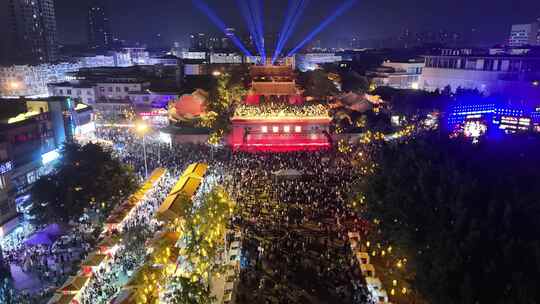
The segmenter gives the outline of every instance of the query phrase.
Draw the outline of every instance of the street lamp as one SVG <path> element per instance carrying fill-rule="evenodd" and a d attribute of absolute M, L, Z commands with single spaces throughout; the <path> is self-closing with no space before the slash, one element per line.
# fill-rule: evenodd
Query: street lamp
<path fill-rule="evenodd" d="M 148 176 L 148 166 L 147 162 L 146 143 L 146 134 L 149 130 L 149 126 L 144 122 L 137 122 L 135 126 L 137 133 L 139 133 L 143 138 L 143 151 L 145 170 L 145 178 L 149 177 Z"/>

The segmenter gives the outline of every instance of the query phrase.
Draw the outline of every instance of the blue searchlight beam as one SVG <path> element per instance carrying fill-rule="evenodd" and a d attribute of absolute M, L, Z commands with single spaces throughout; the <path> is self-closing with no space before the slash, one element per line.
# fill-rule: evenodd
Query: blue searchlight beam
<path fill-rule="evenodd" d="M 223 33 L 227 34 L 226 30 L 227 26 L 225 24 L 215 13 L 208 5 L 201 0 L 192 0 L 193 4 L 207 16 Z M 236 46 L 248 57 L 254 57 L 252 55 L 238 38 L 235 34 L 231 36 L 231 39 Z"/>
<path fill-rule="evenodd" d="M 287 56 L 291 56 L 295 54 L 310 41 L 330 24 L 338 17 L 353 6 L 358 0 L 348 0 L 336 9 L 333 14 L 328 17 L 315 29 L 311 33 L 307 35 L 305 39 L 300 42 L 296 47 L 289 52 Z"/>
<path fill-rule="evenodd" d="M 262 4 L 261 4 L 260 0 L 251 0 L 251 5 L 255 23 L 257 33 L 258 33 L 260 48 L 261 46 L 261 54 L 263 63 L 266 63 L 266 52 L 265 45 L 264 28 L 264 24 L 262 8 Z"/>
<path fill-rule="evenodd" d="M 272 64 L 274 64 L 276 60 L 279 55 L 279 47 L 282 43 L 283 37 L 288 28 L 291 19 L 293 15 L 294 10 L 293 7 L 293 2 L 295 2 L 295 0 L 289 0 L 288 2 L 287 11 L 286 18 L 285 16 L 284 22 L 279 34 L 279 38 L 272 58 Z"/>
<path fill-rule="evenodd" d="M 286 43 L 290 38 L 296 27 L 302 15 L 306 8 L 309 1 L 310 0 L 300 0 L 300 1 L 297 6 L 297 8 L 290 21 L 290 23 L 288 27 L 283 36 L 283 38 L 278 45 L 276 59 L 281 53 Z"/>
<path fill-rule="evenodd" d="M 256 48 L 260 55 L 262 55 L 261 45 L 255 23 L 255 19 L 250 8 L 248 4 L 244 2 L 246 0 L 237 0 L 237 3 L 241 11 L 243 17 L 248 26 L 248 29 L 252 38 L 254 39 L 255 45 Z"/>

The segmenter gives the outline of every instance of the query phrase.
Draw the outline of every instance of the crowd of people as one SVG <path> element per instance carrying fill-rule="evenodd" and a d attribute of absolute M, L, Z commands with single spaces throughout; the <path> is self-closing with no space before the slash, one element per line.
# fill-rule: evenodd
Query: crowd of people
<path fill-rule="evenodd" d="M 347 232 L 357 221 L 354 213 L 347 207 L 348 195 L 352 182 L 358 177 L 347 156 L 333 151 L 284 153 L 280 154 L 234 152 L 228 149 L 215 150 L 209 146 L 192 144 L 174 145 L 160 143 L 156 136 L 148 135 L 145 148 L 142 143 L 141 136 L 125 128 L 106 128 L 98 130 L 98 137 L 105 142 L 109 142 L 116 156 L 125 163 L 132 165 L 142 180 L 145 174 L 144 148 L 149 172 L 158 167 L 168 168 L 168 175 L 145 199 L 126 223 L 122 232 L 123 246 L 108 262 L 107 266 L 96 273 L 83 294 L 82 303 L 106 303 L 118 292 L 129 277 L 143 262 L 146 254 L 145 243 L 160 227 L 153 219 L 153 214 L 165 197 L 175 181 L 189 163 L 204 162 L 210 165 L 209 175 L 225 188 L 237 202 L 238 210 L 232 221 L 232 226 L 242 231 L 242 258 L 244 267 L 241 273 L 238 291 L 238 303 L 251 303 L 261 300 L 271 303 L 299 303 L 314 302 L 320 298 L 323 302 L 352 303 L 367 303 L 367 294 L 354 258 L 347 242 Z M 324 106 L 279 106 L 267 103 L 266 113 L 281 113 L 289 111 L 298 115 L 327 114 Z M 300 173 L 293 176 L 273 174 L 290 169 Z M 13 252 L 7 259 L 19 259 L 28 255 Z M 85 250 L 80 252 L 76 259 L 84 259 Z M 242 115 L 252 115 L 251 109 L 247 109 Z M 40 259 L 36 257 L 33 262 L 39 263 Z M 74 247 L 85 247 L 80 244 Z"/>
<path fill-rule="evenodd" d="M 132 273 L 143 264 L 146 253 L 145 242 L 160 229 L 160 225 L 154 218 L 155 213 L 160 205 L 163 201 L 174 184 L 175 180 L 175 175 L 167 173 L 159 182 L 132 211 L 129 217 L 124 222 L 121 230 L 110 231 L 100 236 L 103 238 L 112 238 L 119 237 L 123 240 L 119 250 L 114 255 L 101 269 L 94 273 L 88 287 L 86 287 L 81 298 L 81 304 L 93 304 L 108 303 L 127 281 Z"/>
<path fill-rule="evenodd" d="M 83 229 L 70 229 L 65 236 L 58 239 L 53 242 L 48 242 L 40 244 L 30 244 L 23 242 L 19 243 L 16 247 L 4 252 L 4 262 L 12 267 L 18 268 L 23 273 L 27 276 L 35 278 L 40 284 L 32 284 L 30 290 L 20 293 L 18 301 L 24 303 L 36 301 L 41 297 L 48 297 L 54 288 L 60 286 L 77 267 L 76 262 L 81 260 L 91 247 L 94 240 L 91 234 L 86 234 Z"/>
<path fill-rule="evenodd" d="M 329 117 L 328 111 L 327 107 L 322 104 L 316 103 L 310 104 L 310 103 L 295 105 L 283 102 L 267 102 L 257 105 L 252 105 L 242 104 L 238 106 L 235 111 L 234 117 L 241 118 L 252 118 L 295 117 Z"/>
<path fill-rule="evenodd" d="M 347 231 L 358 222 L 354 214 L 347 206 L 349 188 L 356 176 L 349 159 L 332 152 L 299 152 L 282 154 L 250 154 L 236 153 L 224 167 L 224 183 L 242 208 L 234 223 L 244 230 L 244 253 L 248 265 L 242 273 L 239 294 L 239 303 L 250 303 L 256 301 L 265 300 L 271 303 L 298 303 L 313 302 L 313 298 L 342 303 L 367 303 L 368 295 L 362 284 L 358 266 L 347 242 Z M 274 172 L 289 170 L 296 173 L 290 176 L 278 175 Z M 257 293 L 251 292 L 254 288 L 259 289 Z"/>

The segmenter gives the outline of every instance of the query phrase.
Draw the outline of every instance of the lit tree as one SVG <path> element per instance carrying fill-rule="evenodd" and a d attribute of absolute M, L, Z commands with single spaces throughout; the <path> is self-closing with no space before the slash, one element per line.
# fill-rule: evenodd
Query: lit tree
<path fill-rule="evenodd" d="M 171 283 L 173 290 L 171 294 L 168 298 L 168 303 L 175 304 L 210 304 L 215 303 L 216 299 L 210 295 L 210 293 L 208 289 L 205 285 L 198 281 L 194 282 L 188 278 L 178 277 L 173 279 Z"/>
<path fill-rule="evenodd" d="M 227 227 L 226 226 L 234 210 L 234 204 L 225 192 L 223 188 L 216 187 L 201 199 L 200 204 L 183 204 L 184 209 L 182 212 L 184 221 L 181 228 L 182 236 L 185 242 L 185 247 L 182 251 L 182 255 L 185 256 L 187 261 L 192 264 L 192 271 L 191 276 L 194 281 L 203 281 L 208 279 L 210 275 L 222 272 L 221 265 L 216 264 L 215 258 L 220 250 L 223 250 L 222 246 Z"/>
<path fill-rule="evenodd" d="M 214 130 L 213 135 L 214 137 L 225 134 L 229 130 L 230 124 L 230 118 L 234 112 L 235 105 L 239 104 L 247 93 L 247 91 L 241 83 L 233 83 L 231 75 L 227 74 L 222 74 L 218 79 L 216 89 L 212 92 L 207 105 L 208 114 L 203 117 L 202 125 L 211 129 Z"/>

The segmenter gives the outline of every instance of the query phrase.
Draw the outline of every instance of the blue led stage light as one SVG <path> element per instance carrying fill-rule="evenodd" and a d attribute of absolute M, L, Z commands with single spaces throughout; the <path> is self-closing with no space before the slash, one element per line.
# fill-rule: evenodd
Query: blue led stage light
<path fill-rule="evenodd" d="M 327 18 L 303 40 L 294 48 L 289 52 L 287 56 L 291 56 L 295 54 L 310 41 L 330 24 L 338 17 L 353 6 L 358 0 L 348 0 L 336 9 L 332 15 Z"/>
<path fill-rule="evenodd" d="M 211 20 L 222 32 L 226 34 L 231 34 L 226 31 L 227 26 L 225 24 L 215 13 L 208 5 L 201 0 L 192 0 L 193 4 Z M 238 38 L 234 33 L 231 37 L 232 42 L 248 57 L 254 57 L 249 51 Z"/>
<path fill-rule="evenodd" d="M 294 31 L 309 1 L 310 0 L 299 0 L 289 22 L 289 23 L 278 44 L 275 55 L 276 60 L 281 53 L 286 43 Z"/>

